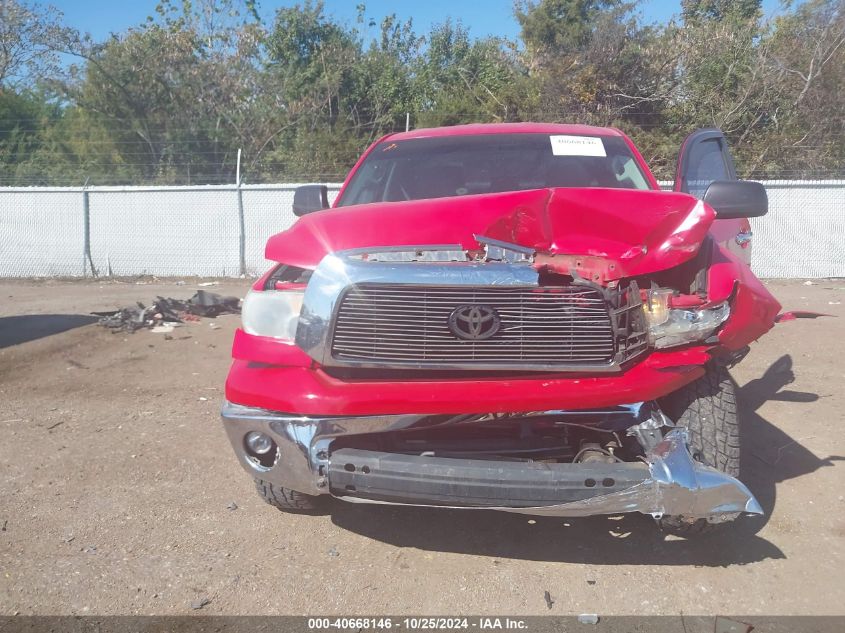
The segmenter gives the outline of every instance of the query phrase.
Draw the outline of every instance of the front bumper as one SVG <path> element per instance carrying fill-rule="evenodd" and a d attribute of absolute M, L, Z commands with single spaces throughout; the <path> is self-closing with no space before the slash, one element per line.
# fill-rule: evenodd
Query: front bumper
<path fill-rule="evenodd" d="M 605 464 L 552 464 L 444 458 L 383 453 L 350 449 L 331 450 L 332 441 L 340 436 L 401 430 L 431 423 L 431 416 L 399 415 L 353 417 L 316 417 L 293 416 L 226 403 L 222 411 L 223 423 L 241 464 L 249 473 L 277 485 L 311 495 L 330 494 L 348 501 L 498 510 L 548 516 L 579 516 L 638 512 L 658 518 L 667 515 L 718 522 L 733 519 L 741 513 L 762 514 L 762 508 L 745 485 L 734 478 L 691 459 L 684 429 L 674 429 L 646 455 L 645 463 Z M 262 465 L 248 455 L 243 439 L 251 430 L 268 434 L 278 447 L 272 464 Z"/>
<path fill-rule="evenodd" d="M 606 375 L 540 374 L 520 377 L 475 375 L 466 377 L 395 378 L 390 380 L 337 378 L 315 364 L 296 346 L 237 332 L 233 349 L 234 359 L 226 381 L 226 399 L 252 407 L 276 411 L 294 411 L 309 417 L 390 415 L 423 411 L 429 414 L 497 413 L 559 409 L 589 409 L 657 399 L 675 391 L 703 375 L 704 365 L 712 359 L 706 345 L 653 352 L 619 374 Z"/>

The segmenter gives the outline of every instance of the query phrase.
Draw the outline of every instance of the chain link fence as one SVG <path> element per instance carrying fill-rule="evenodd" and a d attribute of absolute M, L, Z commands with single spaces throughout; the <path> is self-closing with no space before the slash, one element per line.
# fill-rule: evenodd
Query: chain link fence
<path fill-rule="evenodd" d="M 764 278 L 812 278 L 845 277 L 845 180 L 831 181 L 779 181 L 764 181 L 769 199 L 769 214 L 750 220 L 754 235 L 753 242 L 752 268 L 757 275 Z"/>
<path fill-rule="evenodd" d="M 174 187 L 0 188 L 0 277 L 105 276 L 155 275 L 160 276 L 248 276 L 260 274 L 268 267 L 264 255 L 264 245 L 270 236 L 289 227 L 296 219 L 292 211 L 293 194 L 298 183 L 273 185 L 223 185 Z M 330 200 L 334 200 L 341 185 L 329 184 Z"/>
<path fill-rule="evenodd" d="M 269 185 L 226 185 L 173 187 L 0 188 L 0 277 L 109 276 L 256 276 L 269 267 L 263 252 L 268 237 L 289 227 L 296 219 L 292 212 L 293 193 L 298 183 Z M 752 267 L 758 276 L 772 278 L 845 277 L 845 180 L 803 181 L 776 180 L 763 182 L 769 195 L 769 214 L 751 221 L 754 234 Z M 329 198 L 333 202 L 341 185 L 329 184 Z"/>

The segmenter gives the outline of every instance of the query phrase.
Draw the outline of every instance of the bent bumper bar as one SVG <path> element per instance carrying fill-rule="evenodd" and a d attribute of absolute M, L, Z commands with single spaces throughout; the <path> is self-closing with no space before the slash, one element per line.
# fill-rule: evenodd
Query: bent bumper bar
<path fill-rule="evenodd" d="M 329 470 L 330 491 L 334 496 L 395 503 L 416 503 L 462 507 L 534 507 L 578 501 L 627 489 L 642 483 L 650 477 L 646 463 L 554 463 L 465 459 L 399 454 L 345 448 L 332 452 Z"/>
<path fill-rule="evenodd" d="M 331 450 L 331 442 L 338 436 L 407 429 L 427 422 L 428 416 L 384 416 L 325 418 L 287 416 L 274 412 L 226 403 L 221 414 L 229 437 L 242 464 L 249 473 L 283 487 L 314 495 L 330 493 L 346 501 L 460 508 L 491 509 L 537 515 L 578 516 L 640 512 L 657 518 L 668 515 L 719 522 L 733 519 L 742 513 L 762 514 L 762 508 L 745 485 L 733 477 L 693 460 L 687 447 L 686 430 L 672 429 L 647 455 L 644 463 L 588 464 L 551 464 L 459 459 L 394 454 L 352 449 Z M 243 437 L 252 430 L 269 434 L 278 448 L 272 466 L 262 466 L 246 453 Z"/>

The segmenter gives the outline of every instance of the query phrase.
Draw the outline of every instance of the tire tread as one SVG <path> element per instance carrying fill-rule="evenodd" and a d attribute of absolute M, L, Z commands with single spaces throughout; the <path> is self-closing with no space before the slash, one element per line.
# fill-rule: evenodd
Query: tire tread
<path fill-rule="evenodd" d="M 274 485 L 270 482 L 258 478 L 254 478 L 255 483 L 258 494 L 269 504 L 283 511 L 292 512 L 313 512 L 320 509 L 320 497 L 309 495 L 297 491 Z"/>
<path fill-rule="evenodd" d="M 704 376 L 666 397 L 661 403 L 664 412 L 680 427 L 686 428 L 688 432 L 690 449 L 695 459 L 737 478 L 740 472 L 740 428 L 735 384 L 725 366 L 714 364 L 708 366 Z M 691 523 L 683 521 L 680 517 L 669 517 L 661 519 L 661 526 L 665 531 L 684 537 L 696 536 L 711 532 L 723 524 L 711 524 L 703 518 Z"/>

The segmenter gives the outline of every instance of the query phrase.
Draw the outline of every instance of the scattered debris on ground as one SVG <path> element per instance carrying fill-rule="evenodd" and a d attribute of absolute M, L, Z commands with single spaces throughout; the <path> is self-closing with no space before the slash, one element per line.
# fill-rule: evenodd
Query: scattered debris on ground
<path fill-rule="evenodd" d="M 544 596 L 547 606 L 548 609 L 552 609 L 554 602 L 555 602 L 552 598 L 549 591 L 545 591 Z"/>
<path fill-rule="evenodd" d="M 159 297 L 149 306 L 139 302 L 135 305 L 111 312 L 95 312 L 94 314 L 101 317 L 99 324 L 116 332 L 133 332 L 140 329 L 149 329 L 156 333 L 170 334 L 176 325 L 189 321 L 198 321 L 199 317 L 214 318 L 222 314 L 240 314 L 240 300 L 236 297 L 224 296 L 202 290 L 198 290 L 192 298 L 187 300 Z"/>
<path fill-rule="evenodd" d="M 203 597 L 199 599 L 192 601 L 190 606 L 194 610 L 198 610 L 209 604 L 210 604 L 211 600 L 207 597 Z"/>
<path fill-rule="evenodd" d="M 780 314 L 776 316 L 775 321 L 777 323 L 799 319 L 814 319 L 820 317 L 830 317 L 835 316 L 830 314 L 807 311 L 788 311 Z"/>
<path fill-rule="evenodd" d="M 231 511 L 237 510 L 238 508 L 238 506 L 234 500 L 227 505 L 227 509 Z"/>
<path fill-rule="evenodd" d="M 596 614 L 582 614 L 578 616 L 578 622 L 584 624 L 594 624 L 592 625 L 598 624 L 600 617 Z"/>
<path fill-rule="evenodd" d="M 338 557 L 340 554 L 337 550 L 335 546 L 331 547 L 327 552 L 330 557 Z"/>

